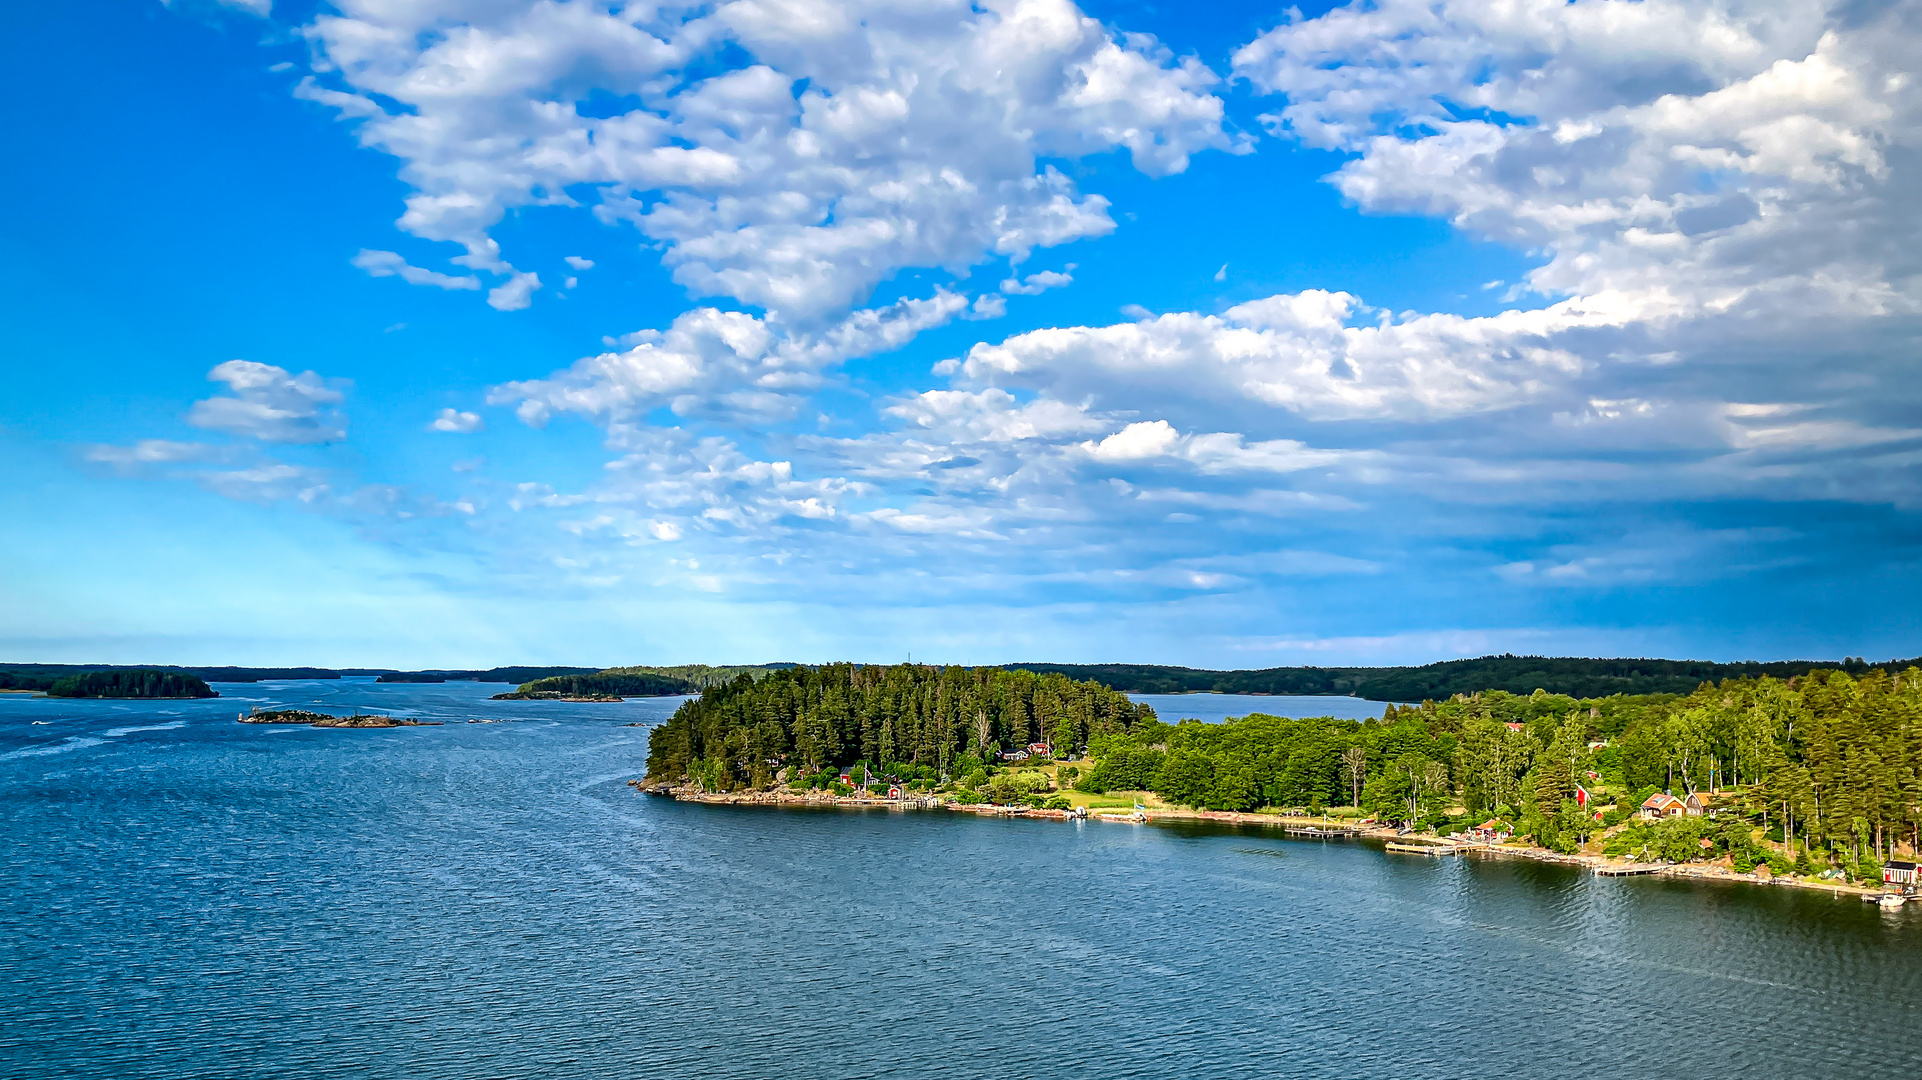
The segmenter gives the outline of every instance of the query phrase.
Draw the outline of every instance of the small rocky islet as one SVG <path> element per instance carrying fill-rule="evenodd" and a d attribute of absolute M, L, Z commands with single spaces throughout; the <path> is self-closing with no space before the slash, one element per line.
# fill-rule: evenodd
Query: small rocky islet
<path fill-rule="evenodd" d="M 243 723 L 299 725 L 326 728 L 385 728 L 407 726 L 440 726 L 441 722 L 359 713 L 342 716 L 297 709 L 275 710 L 256 709 L 249 713 L 237 715 L 237 721 Z"/>
<path fill-rule="evenodd" d="M 565 694 L 557 691 L 529 691 L 522 690 L 492 695 L 490 700 L 502 701 L 511 700 L 546 700 L 570 702 L 622 702 L 624 698 L 616 694 L 598 693 Z"/>

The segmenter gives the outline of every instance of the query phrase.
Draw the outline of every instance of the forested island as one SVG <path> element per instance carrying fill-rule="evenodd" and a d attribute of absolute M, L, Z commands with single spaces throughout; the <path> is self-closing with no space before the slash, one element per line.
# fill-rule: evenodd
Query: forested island
<path fill-rule="evenodd" d="M 864 666 L 844 663 L 771 672 L 759 681 L 744 675 L 683 704 L 650 738 L 648 776 L 661 779 L 694 778 L 713 790 L 768 785 L 781 767 L 814 779 L 856 763 L 873 763 L 879 772 L 921 780 L 970 776 L 1008 747 L 1051 741 L 1077 746 L 1094 737 L 1125 732 L 1154 718 L 1154 710 L 1094 681 L 1076 682 L 1058 674 L 1017 670 L 916 665 Z"/>
<path fill-rule="evenodd" d="M 103 672 L 156 672 L 192 676 L 206 682 L 256 682 L 268 679 L 338 679 L 341 673 L 328 669 L 306 668 L 287 668 L 273 669 L 226 667 L 192 668 L 163 665 L 128 666 L 119 665 L 0 664 L 0 690 L 48 691 L 63 679 Z"/>
<path fill-rule="evenodd" d="M 66 676 L 52 681 L 45 691 L 49 697 L 70 698 L 154 699 L 197 699 L 219 697 L 199 676 L 184 673 L 149 669 L 100 671 Z"/>
<path fill-rule="evenodd" d="M 686 665 L 663 667 L 634 666 L 607 669 L 589 674 L 570 674 L 525 682 L 512 692 L 493 696 L 495 700 L 611 701 L 629 697 L 689 695 L 745 677 L 751 679 L 762 678 L 774 672 L 800 668 L 797 664 L 776 663 L 763 665 L 741 666 Z"/>
<path fill-rule="evenodd" d="M 1741 874 L 1879 881 L 1884 859 L 1913 856 L 1922 840 L 1922 670 L 1819 670 L 1783 680 L 1768 675 L 1703 682 L 1687 694 L 1577 696 L 1490 690 L 1386 708 L 1380 720 L 1288 719 L 1257 713 L 1221 724 L 1168 723 L 1100 683 L 1023 670 L 832 665 L 735 680 L 683 705 L 649 740 L 647 782 L 697 794 L 740 792 L 920 795 L 959 806 L 989 803 L 1045 808 L 1153 805 L 1207 812 L 1331 814 L 1444 838 L 1469 837 L 1554 854 L 1716 865 Z"/>

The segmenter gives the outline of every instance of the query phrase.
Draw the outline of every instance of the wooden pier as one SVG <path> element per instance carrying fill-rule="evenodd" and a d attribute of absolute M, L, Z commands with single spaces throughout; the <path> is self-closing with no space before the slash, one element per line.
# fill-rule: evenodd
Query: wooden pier
<path fill-rule="evenodd" d="M 1665 868 L 1659 864 L 1630 864 L 1622 866 L 1597 866 L 1592 870 L 1596 876 L 1629 876 L 1654 874 Z"/>
<path fill-rule="evenodd" d="M 1327 839 L 1332 838 L 1347 838 L 1359 835 L 1360 830 L 1351 828 L 1287 825 L 1282 827 L 1285 835 L 1300 838 Z"/>
<path fill-rule="evenodd" d="M 1392 852 L 1439 856 L 1458 855 L 1462 849 L 1458 845 L 1426 844 L 1413 844 L 1391 841 L 1386 844 L 1386 850 Z"/>

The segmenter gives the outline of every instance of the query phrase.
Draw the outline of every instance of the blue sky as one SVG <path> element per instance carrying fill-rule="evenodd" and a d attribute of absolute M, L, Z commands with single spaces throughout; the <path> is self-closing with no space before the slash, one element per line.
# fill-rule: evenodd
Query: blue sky
<path fill-rule="evenodd" d="M 1225 667 L 1418 662 L 1496 651 L 1729 658 L 1917 655 L 1917 333 L 1922 304 L 1917 6 L 1684 1 L 1333 6 L 744 1 L 689 7 L 591 2 L 111 0 L 0 13 L 0 68 L 17 166 L 0 175 L 0 325 L 5 327 L 0 651 L 13 660 L 426 666 L 853 659 L 1136 661 Z"/>

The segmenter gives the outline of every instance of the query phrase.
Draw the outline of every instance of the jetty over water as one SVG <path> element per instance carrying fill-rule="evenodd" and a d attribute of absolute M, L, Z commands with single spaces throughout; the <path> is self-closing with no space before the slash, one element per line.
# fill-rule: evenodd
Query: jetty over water
<path fill-rule="evenodd" d="M 1616 866 L 1595 866 L 1592 872 L 1599 876 L 1626 876 L 1654 874 L 1665 868 L 1662 864 L 1652 864 L 1631 864 Z"/>
<path fill-rule="evenodd" d="M 1386 851 L 1437 856 L 1459 855 L 1463 849 L 1463 845 L 1447 844 L 1408 843 L 1396 841 L 1390 841 L 1385 844 Z"/>
<path fill-rule="evenodd" d="M 1287 836 L 1302 838 L 1350 838 L 1361 834 L 1363 830 L 1357 827 L 1347 826 L 1287 825 L 1282 828 Z"/>

